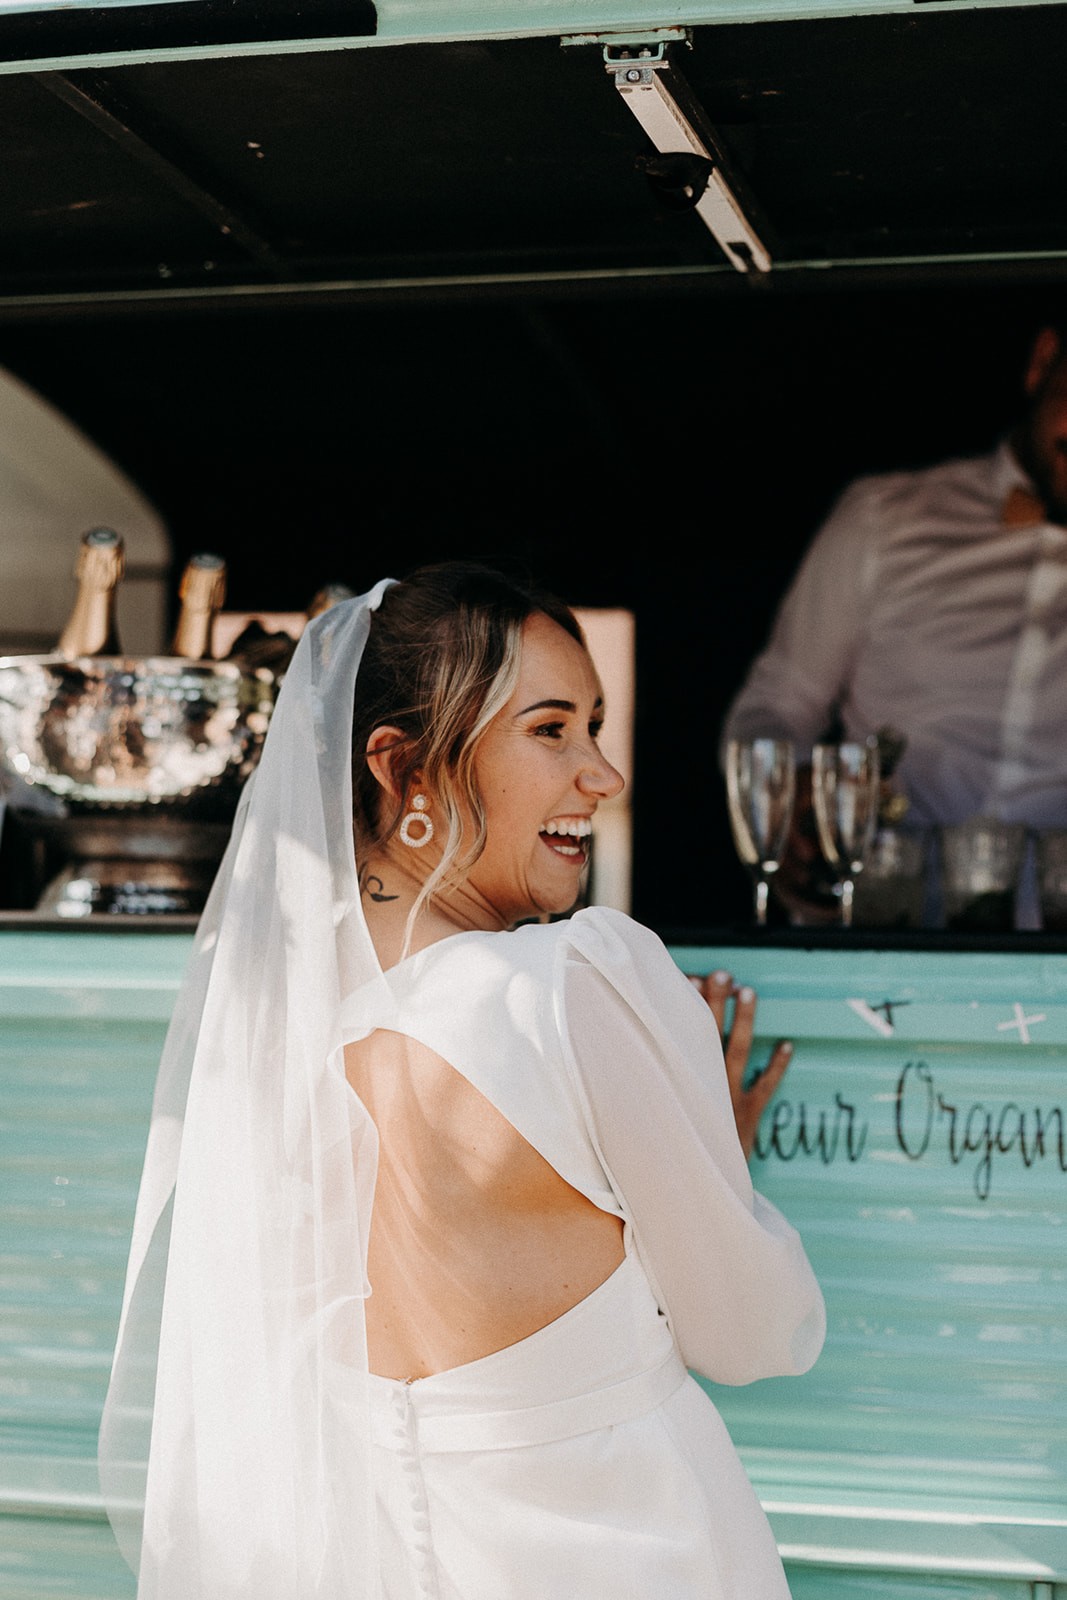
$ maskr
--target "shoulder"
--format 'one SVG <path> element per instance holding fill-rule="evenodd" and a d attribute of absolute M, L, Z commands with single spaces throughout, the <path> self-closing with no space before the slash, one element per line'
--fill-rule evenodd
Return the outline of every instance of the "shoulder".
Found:
<path fill-rule="evenodd" d="M 599 905 L 585 908 L 547 923 L 524 923 L 504 932 L 463 935 L 452 941 L 453 953 L 461 959 L 487 960 L 517 969 L 542 967 L 569 950 L 607 954 L 625 960 L 633 951 L 671 962 L 667 948 L 655 932 L 618 909 Z"/>
<path fill-rule="evenodd" d="M 408 986 L 425 993 L 430 987 L 463 995 L 466 1007 L 487 995 L 518 986 L 542 986 L 551 980 L 559 937 L 556 924 L 522 924 L 513 929 L 501 931 L 475 930 L 459 933 L 432 944 L 397 970 Z"/>
<path fill-rule="evenodd" d="M 537 1016 L 543 1028 L 556 1010 L 574 968 L 591 969 L 632 1006 L 642 1010 L 646 999 L 675 1008 L 697 1001 L 697 1011 L 707 1010 L 657 933 L 615 908 L 594 906 L 549 923 L 528 923 L 507 931 L 463 934 L 434 945 L 406 966 L 404 985 L 425 1005 L 439 1004 L 455 1011 L 457 994 L 463 997 L 462 1011 L 468 1018 L 482 1009 L 503 1006 L 511 1016 L 529 1026 Z"/>
<path fill-rule="evenodd" d="M 664 943 L 654 931 L 622 911 L 607 906 L 592 906 L 581 910 L 559 924 L 566 942 L 581 951 L 595 951 L 613 956 L 618 959 L 631 959 L 636 955 L 655 960 L 671 958 Z"/>
<path fill-rule="evenodd" d="M 976 499 L 983 500 L 994 495 L 996 454 L 956 457 L 916 469 L 861 476 L 848 485 L 833 508 L 832 519 L 864 520 L 869 523 L 893 523 L 904 517 L 926 514 Z"/>
<path fill-rule="evenodd" d="M 607 907 L 591 907 L 578 912 L 561 925 L 566 954 L 575 955 L 598 971 L 615 990 L 634 1001 L 643 996 L 655 995 L 657 1007 L 666 999 L 672 1005 L 694 1005 L 697 1013 L 706 1011 L 691 982 L 683 973 L 660 936 L 651 929 L 623 912 Z"/>
<path fill-rule="evenodd" d="M 686 976 L 658 934 L 623 913 L 605 908 L 592 908 L 573 915 L 561 937 L 564 960 L 559 969 L 557 1000 L 562 1048 L 593 1103 L 617 1081 L 620 1072 L 642 1080 L 651 1094 L 665 1090 L 700 1097 L 721 1078 L 721 1042 L 713 1013 L 692 981 Z"/>
<path fill-rule="evenodd" d="M 557 935 L 553 926 L 524 925 L 509 931 L 466 930 L 429 945 L 386 974 L 387 1008 L 369 1020 L 423 1041 L 459 1069 L 485 1075 L 479 1064 L 485 1056 L 509 1060 L 516 1070 L 535 1071 L 538 1058 L 558 1055 L 555 987 Z"/>

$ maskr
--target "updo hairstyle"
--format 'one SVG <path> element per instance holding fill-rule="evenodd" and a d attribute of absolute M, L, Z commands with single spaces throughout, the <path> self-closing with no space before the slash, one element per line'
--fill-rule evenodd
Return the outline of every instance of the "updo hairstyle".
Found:
<path fill-rule="evenodd" d="M 358 675 L 353 726 L 353 788 L 357 855 L 361 860 L 395 835 L 410 800 L 417 772 L 431 797 L 434 827 L 445 830 L 442 861 L 423 893 L 429 893 L 454 870 L 465 870 L 477 860 L 485 844 L 485 814 L 474 776 L 474 758 L 480 738 L 513 691 L 518 675 L 523 624 L 532 615 L 542 612 L 585 647 L 584 635 L 572 611 L 550 592 L 474 562 L 454 561 L 425 566 L 387 589 L 374 616 Z M 390 795 L 376 780 L 366 759 L 367 742 L 375 728 L 385 725 L 399 727 L 404 734 L 391 753 L 397 796 Z M 459 857 L 464 813 L 475 818 L 476 836 L 462 861 Z"/>

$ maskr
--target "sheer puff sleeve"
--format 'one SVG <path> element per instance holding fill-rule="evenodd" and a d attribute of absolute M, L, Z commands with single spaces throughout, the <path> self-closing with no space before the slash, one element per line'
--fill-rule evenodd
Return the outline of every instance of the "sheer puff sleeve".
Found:
<path fill-rule="evenodd" d="M 560 1033 L 598 1155 L 631 1225 L 634 1244 L 688 1367 L 713 1382 L 736 1385 L 771 1376 L 803 1373 L 815 1362 L 825 1338 L 824 1300 L 797 1232 L 771 1203 L 754 1191 L 733 1118 L 721 1042 L 710 1010 L 656 935 L 620 912 L 595 907 L 573 916 L 562 950 L 563 969 L 558 984 Z"/>

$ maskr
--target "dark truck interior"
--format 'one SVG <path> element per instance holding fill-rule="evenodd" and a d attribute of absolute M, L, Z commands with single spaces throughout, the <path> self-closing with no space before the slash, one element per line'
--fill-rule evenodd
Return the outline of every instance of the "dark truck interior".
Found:
<path fill-rule="evenodd" d="M 230 606 L 290 610 L 335 578 L 357 588 L 431 558 L 474 555 L 529 568 L 579 606 L 627 605 L 637 616 L 634 914 L 667 932 L 722 925 L 746 916 L 749 890 L 730 846 L 714 749 L 721 716 L 819 519 L 851 476 L 988 449 L 1014 418 L 1029 340 L 1041 321 L 1063 316 L 1067 257 L 1066 7 L 929 5 L 858 16 L 649 28 L 624 40 L 562 35 L 400 44 L 376 41 L 372 6 L 192 3 L 0 16 L 0 361 L 66 412 L 136 480 L 167 518 L 178 568 L 195 549 L 226 555 Z M 618 48 L 662 61 L 771 259 L 770 271 L 738 270 L 694 208 L 693 189 L 708 173 L 661 159 L 615 83 Z M 685 838 L 682 817 L 697 806 L 708 826 Z"/>

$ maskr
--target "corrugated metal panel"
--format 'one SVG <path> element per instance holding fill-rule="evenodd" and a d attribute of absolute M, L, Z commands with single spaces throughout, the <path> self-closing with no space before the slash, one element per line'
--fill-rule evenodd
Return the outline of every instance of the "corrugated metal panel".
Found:
<path fill-rule="evenodd" d="M 753 1178 L 801 1229 L 828 1297 L 829 1336 L 823 1357 L 806 1377 L 713 1392 L 767 1508 L 786 1560 L 796 1600 L 1052 1600 L 1067 1576 L 1067 1179 L 1060 1141 L 1066 1102 L 1067 959 L 1043 957 L 746 949 L 676 949 L 680 966 L 693 973 L 724 965 L 758 989 L 761 1043 L 785 1033 L 796 1039 L 796 1058 L 763 1127 Z M 187 935 L 81 931 L 0 935 L 0 1569 L 0 1600 L 54 1595 L 76 1600 L 122 1600 L 134 1590 L 99 1510 L 94 1465 L 95 1433 L 109 1368 L 156 1061 L 190 943 Z"/>
<path fill-rule="evenodd" d="M 4 1600 L 70 1596 L 70 1600 L 119 1600 L 135 1590 L 100 1509 L 95 1463 L 96 1437 L 117 1327 L 133 1211 L 148 1124 L 154 1077 L 167 1022 L 190 944 L 188 935 L 0 935 L 0 1513 L 0 1597 Z"/>
<path fill-rule="evenodd" d="M 800 1228 L 827 1296 L 829 1330 L 825 1352 L 809 1376 L 713 1393 L 769 1510 L 779 1539 L 794 1556 L 821 1562 L 828 1547 L 839 1561 L 1045 1581 L 1067 1573 L 1067 958 L 909 952 L 790 951 L 747 948 L 676 951 L 689 973 L 724 966 L 757 990 L 759 1035 L 794 1039 L 795 1059 L 761 1128 L 752 1170 L 755 1183 Z"/>
<path fill-rule="evenodd" d="M 0 1524 L 0 1595 L 3 1600 L 131 1600 L 135 1593 L 135 1581 L 120 1559 L 109 1526 L 96 1522 L 78 1522 L 49 1519 L 5 1516 Z"/>

